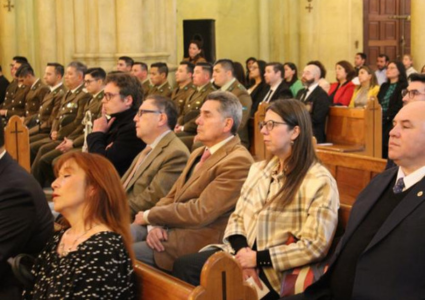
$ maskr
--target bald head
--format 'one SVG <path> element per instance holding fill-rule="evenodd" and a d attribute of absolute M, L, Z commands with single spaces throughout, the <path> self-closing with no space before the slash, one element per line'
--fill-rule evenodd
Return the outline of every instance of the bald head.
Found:
<path fill-rule="evenodd" d="M 393 123 L 393 128 L 390 133 L 389 146 L 389 151 L 388 155 L 396 164 L 400 166 L 406 175 L 410 174 L 425 165 L 425 102 L 421 101 L 416 101 L 404 106 L 395 117 Z"/>
<path fill-rule="evenodd" d="M 309 86 L 319 81 L 321 76 L 321 72 L 319 67 L 315 65 L 309 64 L 304 68 L 301 79 L 304 85 L 308 87 Z"/>

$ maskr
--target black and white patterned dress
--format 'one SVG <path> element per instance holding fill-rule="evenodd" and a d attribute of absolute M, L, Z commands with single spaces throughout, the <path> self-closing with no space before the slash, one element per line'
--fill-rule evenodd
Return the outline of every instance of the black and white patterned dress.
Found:
<path fill-rule="evenodd" d="M 135 292 L 134 275 L 130 258 L 125 248 L 123 240 L 119 234 L 111 232 L 102 232 L 92 235 L 89 239 L 78 245 L 78 249 L 63 257 L 57 255 L 57 249 L 62 236 L 66 231 L 62 230 L 53 236 L 35 262 L 32 271 L 37 278 L 33 289 L 24 292 L 24 299 L 127 299 L 135 299 Z"/>

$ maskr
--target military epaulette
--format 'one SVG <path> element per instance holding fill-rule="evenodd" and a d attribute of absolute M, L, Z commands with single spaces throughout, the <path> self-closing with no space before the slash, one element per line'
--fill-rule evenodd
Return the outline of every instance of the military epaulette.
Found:
<path fill-rule="evenodd" d="M 103 91 L 99 93 L 96 97 L 96 98 L 101 100 L 102 99 L 104 98 L 104 92 Z"/>
<path fill-rule="evenodd" d="M 245 86 L 243 86 L 243 85 L 239 83 L 237 86 L 239 89 L 247 91 L 246 90 Z"/>
<path fill-rule="evenodd" d="M 38 83 L 31 88 L 31 90 L 35 90 L 39 88 L 41 84 L 40 80 Z"/>

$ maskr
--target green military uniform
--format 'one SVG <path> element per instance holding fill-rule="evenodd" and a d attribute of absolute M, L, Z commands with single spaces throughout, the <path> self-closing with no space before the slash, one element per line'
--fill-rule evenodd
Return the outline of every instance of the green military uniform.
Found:
<path fill-rule="evenodd" d="M 158 95 L 170 98 L 172 91 L 170 84 L 169 84 L 167 80 L 163 85 L 159 86 L 153 86 L 150 90 L 148 95 Z"/>
<path fill-rule="evenodd" d="M 171 99 L 176 105 L 178 113 L 178 116 L 180 116 L 184 108 L 186 101 L 193 93 L 196 89 L 196 88 L 191 81 L 190 83 L 185 86 L 182 88 L 178 87 L 174 89 L 171 95 Z"/>
<path fill-rule="evenodd" d="M 251 97 L 245 88 L 239 81 L 235 80 L 226 91 L 233 93 L 239 100 L 243 107 L 243 111 L 242 120 L 238 132 L 240 138 L 242 143 L 245 147 L 249 148 L 248 120 L 249 120 L 251 108 L 252 108 L 252 101 Z"/>
<path fill-rule="evenodd" d="M 9 118 L 13 116 L 13 115 L 24 116 L 25 114 L 25 99 L 30 89 L 30 87 L 25 85 L 22 85 L 17 88 L 15 94 L 14 92 L 14 97 L 11 96 L 10 98 L 6 96 L 7 100 L 7 103 L 5 99 L 4 105 L 4 109 L 8 110 L 7 111 L 6 117 Z"/>
<path fill-rule="evenodd" d="M 39 112 L 40 106 L 44 98 L 50 91 L 49 87 L 42 83 L 39 78 L 36 83 L 31 87 L 27 95 L 25 101 L 25 117 L 24 124 L 29 128 L 30 128 L 36 125 L 36 118 L 37 118 L 36 114 Z"/>

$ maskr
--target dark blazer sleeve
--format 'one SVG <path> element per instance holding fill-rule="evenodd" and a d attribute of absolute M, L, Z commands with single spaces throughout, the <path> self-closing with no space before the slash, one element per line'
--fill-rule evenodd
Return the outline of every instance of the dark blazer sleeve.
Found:
<path fill-rule="evenodd" d="M 317 90 L 313 104 L 313 108 L 311 113 L 311 117 L 313 125 L 314 126 L 320 124 L 325 123 L 326 117 L 329 111 L 329 107 L 331 106 L 331 101 L 328 95 L 322 90 Z M 316 89 L 321 89 L 321 87 L 317 87 Z M 309 102 L 309 99 L 307 99 L 307 102 Z"/>

